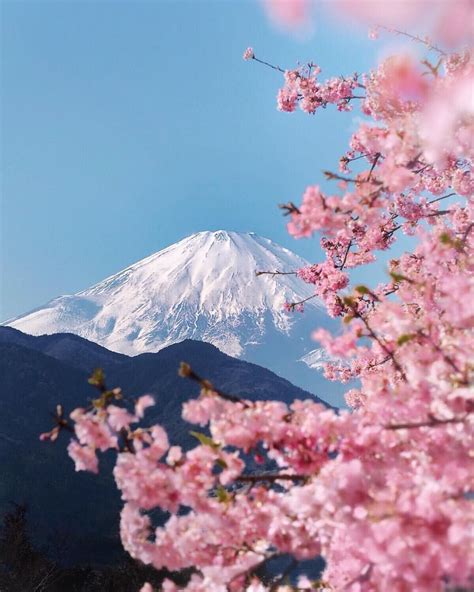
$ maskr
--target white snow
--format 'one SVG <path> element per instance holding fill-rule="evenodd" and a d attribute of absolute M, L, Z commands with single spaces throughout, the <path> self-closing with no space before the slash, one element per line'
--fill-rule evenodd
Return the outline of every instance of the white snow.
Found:
<path fill-rule="evenodd" d="M 269 240 L 252 233 L 221 231 L 196 233 L 144 259 L 91 287 L 74 295 L 58 297 L 39 309 L 4 323 L 33 335 L 71 332 L 96 342 L 112 350 L 131 355 L 157 351 L 168 345 L 190 338 L 211 342 L 230 355 L 241 356 L 249 345 L 269 340 L 269 332 L 290 333 L 296 317 L 283 312 L 284 301 L 298 301 L 312 295 L 311 288 L 293 275 L 255 276 L 256 271 L 293 271 L 308 264 L 304 259 Z M 321 315 L 318 300 L 311 300 L 305 307 Z"/>
<path fill-rule="evenodd" d="M 326 353 L 324 349 L 315 349 L 305 354 L 299 361 L 303 362 L 310 368 L 319 370 L 323 369 L 325 364 L 334 360 Z"/>

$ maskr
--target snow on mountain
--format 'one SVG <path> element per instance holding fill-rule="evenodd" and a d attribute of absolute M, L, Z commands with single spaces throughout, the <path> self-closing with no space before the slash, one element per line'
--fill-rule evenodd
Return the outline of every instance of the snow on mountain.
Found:
<path fill-rule="evenodd" d="M 304 313 L 286 313 L 283 307 L 285 301 L 300 301 L 312 295 L 312 288 L 293 275 L 256 275 L 256 271 L 295 271 L 309 263 L 285 248 L 255 234 L 223 231 L 207 231 L 194 234 L 134 264 L 120 272 L 77 294 L 61 296 L 26 314 L 3 323 L 30 334 L 74 333 L 114 351 L 130 355 L 157 351 L 169 345 L 188 339 L 210 342 L 226 353 L 268 368 L 299 386 L 336 405 L 343 404 L 341 387 L 324 379 L 321 370 L 323 357 L 311 339 L 311 332 L 317 327 L 334 328 L 334 323 L 326 314 L 317 299 L 308 300 Z"/>
<path fill-rule="evenodd" d="M 326 363 L 334 361 L 322 348 L 318 348 L 308 352 L 299 360 L 305 363 L 308 367 L 313 369 L 322 370 Z"/>
<path fill-rule="evenodd" d="M 268 239 L 249 233 L 218 231 L 194 234 L 146 258 L 93 286 L 72 296 L 60 296 L 40 308 L 5 323 L 22 331 L 35 335 L 63 332 L 75 333 L 115 351 L 131 355 L 157 351 L 166 346 L 190 338 L 211 342 L 229 355 L 240 357 L 248 347 L 262 342 L 269 329 L 288 335 L 295 321 L 295 315 L 290 315 L 283 310 L 284 301 L 299 301 L 311 295 L 311 288 L 293 275 L 256 276 L 255 272 L 261 270 L 293 271 L 308 264 L 305 260 Z M 320 310 L 315 299 L 307 304 L 307 309 Z"/>

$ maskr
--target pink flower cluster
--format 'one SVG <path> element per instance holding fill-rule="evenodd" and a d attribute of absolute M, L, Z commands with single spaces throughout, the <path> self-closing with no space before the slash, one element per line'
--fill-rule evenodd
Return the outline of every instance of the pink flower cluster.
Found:
<path fill-rule="evenodd" d="M 137 401 L 135 407 L 135 416 L 128 412 L 125 408 L 110 404 L 106 406 L 93 407 L 88 410 L 81 408 L 75 409 L 70 416 L 74 423 L 74 429 L 77 439 L 71 440 L 68 449 L 69 454 L 75 463 L 77 471 L 84 470 L 98 473 L 98 461 L 95 450 L 103 451 L 120 448 L 118 444 L 122 430 L 129 431 L 131 423 L 135 423 L 143 418 L 145 409 L 155 404 L 151 395 L 143 395 Z"/>
<path fill-rule="evenodd" d="M 144 563 L 171 570 L 195 569 L 185 589 L 189 592 L 294 591 L 294 584 L 262 582 L 254 574 L 256 568 L 287 552 L 298 561 L 324 556 L 326 566 L 318 586 L 302 576 L 296 584 L 299 588 L 355 592 L 393 591 L 440 592 L 473 588 L 474 518 L 472 496 L 474 465 L 474 397 L 472 392 L 474 348 L 474 213 L 472 168 L 474 129 L 465 90 L 474 73 L 470 56 L 442 54 L 438 64 L 401 56 L 386 60 L 363 80 L 365 121 L 351 137 L 349 151 L 340 158 L 343 175 L 327 171 L 326 178 L 343 183 L 329 196 L 316 185 L 306 189 L 301 206 L 289 205 L 289 231 L 298 238 L 320 232 L 325 260 L 297 271 L 298 278 L 312 285 L 331 315 L 344 319 L 337 336 L 319 328 L 314 335 L 332 357 L 324 372 L 333 380 L 359 379 L 359 384 L 345 394 L 352 411 L 327 409 L 313 400 L 291 402 L 240 400 L 220 392 L 186 369 L 203 386 L 199 397 L 183 404 L 183 419 L 206 430 L 195 434 L 198 444 L 187 452 L 171 444 L 161 426 L 132 429 L 152 400 L 140 398 L 133 413 L 108 400 L 93 408 L 73 411 L 76 437 L 68 447 L 77 469 L 98 472 L 96 450 L 116 449 L 115 479 L 122 494 L 121 537 L 126 551 Z M 313 65 L 286 73 L 278 104 L 282 110 L 293 111 L 298 103 L 309 113 L 331 102 L 344 110 L 360 84 L 357 77 L 317 82 L 318 68 Z M 374 261 L 377 251 L 391 249 L 400 231 L 413 235 L 414 247 L 389 261 L 387 283 L 373 287 L 350 284 L 347 270 Z M 153 529 L 149 514 L 158 507 L 170 513 L 165 525 Z M 175 592 L 179 588 L 169 579 L 163 585 L 164 592 Z M 428 129 L 430 113 L 440 114 L 440 120 Z M 152 592 L 147 583 L 141 592 Z"/>
<path fill-rule="evenodd" d="M 321 264 L 315 264 L 297 271 L 297 276 L 307 283 L 315 284 L 315 294 L 319 296 L 327 305 L 327 309 L 331 316 L 339 316 L 341 310 L 340 299 L 337 293 L 348 285 L 349 281 L 348 275 L 335 267 L 332 260 L 328 260 Z"/>
<path fill-rule="evenodd" d="M 317 77 L 321 70 L 316 64 L 309 65 L 285 72 L 285 86 L 279 90 L 277 99 L 278 109 L 284 111 L 291 112 L 295 110 L 299 101 L 302 110 L 313 115 L 319 107 L 325 107 L 330 103 L 335 104 L 340 111 L 348 111 L 352 108 L 350 103 L 355 97 L 354 92 L 360 85 L 356 74 L 350 78 L 333 78 L 322 83 L 318 82 Z"/>
<path fill-rule="evenodd" d="M 254 56 L 254 52 L 252 47 L 248 47 L 244 52 L 243 57 L 243 59 L 247 61 L 252 59 L 256 56 Z"/>

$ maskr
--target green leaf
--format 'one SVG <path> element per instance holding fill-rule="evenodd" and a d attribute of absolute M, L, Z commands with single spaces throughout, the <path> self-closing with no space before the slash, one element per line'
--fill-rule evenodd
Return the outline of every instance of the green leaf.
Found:
<path fill-rule="evenodd" d="M 206 445 L 211 447 L 214 449 L 218 449 L 221 447 L 208 436 L 202 433 L 194 431 L 190 431 L 190 434 L 194 437 L 199 440 L 199 441 L 202 445 Z"/>
<path fill-rule="evenodd" d="M 182 377 L 188 378 L 193 374 L 191 366 L 187 363 L 185 362 L 181 362 L 179 367 L 178 374 L 178 375 Z"/>
<path fill-rule="evenodd" d="M 225 469 L 229 466 L 227 464 L 223 459 L 219 458 L 216 461 L 216 463 L 220 468 Z"/>
<path fill-rule="evenodd" d="M 219 485 L 216 490 L 216 496 L 219 502 L 224 503 L 230 501 L 231 497 L 229 493 L 227 491 L 223 486 Z"/>
<path fill-rule="evenodd" d="M 350 307 L 352 307 L 354 304 L 354 299 L 350 296 L 347 296 L 343 297 L 343 303 Z"/>
<path fill-rule="evenodd" d="M 449 233 L 447 232 L 443 232 L 439 237 L 441 243 L 444 244 L 450 244 L 452 243 L 452 239 Z"/>
<path fill-rule="evenodd" d="M 406 281 L 411 282 L 410 278 L 407 277 L 403 275 L 392 271 L 389 275 L 394 281 L 398 283 L 402 281 Z"/>
<path fill-rule="evenodd" d="M 89 384 L 99 387 L 103 386 L 105 382 L 105 374 L 102 368 L 98 368 L 94 370 L 92 374 L 88 380 Z"/>
<path fill-rule="evenodd" d="M 397 344 L 400 346 L 410 341 L 416 337 L 416 334 L 403 334 L 399 336 L 397 340 Z"/>

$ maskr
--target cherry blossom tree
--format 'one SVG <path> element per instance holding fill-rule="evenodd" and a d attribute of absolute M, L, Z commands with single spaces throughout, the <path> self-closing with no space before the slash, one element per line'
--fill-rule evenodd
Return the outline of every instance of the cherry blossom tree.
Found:
<path fill-rule="evenodd" d="M 426 592 L 473 589 L 474 583 L 474 518 L 472 497 L 474 468 L 474 399 L 472 390 L 474 302 L 473 257 L 474 237 L 472 164 L 474 155 L 473 61 L 468 50 L 445 50 L 426 38 L 408 35 L 427 52 L 421 61 L 402 53 L 386 59 L 370 73 L 323 79 L 317 63 L 281 71 L 283 82 L 277 96 L 278 110 L 322 116 L 323 108 L 361 109 L 363 118 L 336 170 L 323 173 L 335 186 L 330 194 L 316 185 L 307 188 L 299 205 L 291 201 L 283 206 L 290 234 L 297 238 L 318 235 L 326 259 L 294 272 L 302 281 L 311 284 L 332 317 L 341 317 L 341 330 L 336 336 L 315 327 L 314 337 L 331 355 L 324 372 L 330 380 L 357 379 L 359 386 L 345 393 L 350 410 L 333 411 L 311 400 L 251 402 L 222 392 L 183 363 L 179 373 L 200 385 L 200 395 L 184 404 L 182 417 L 208 432 L 195 431 L 197 446 L 187 452 L 172 444 L 162 426 L 140 427 L 147 408 L 155 403 L 150 396 L 139 397 L 133 410 L 124 403 L 120 389 L 109 390 L 100 371 L 91 378 L 100 393 L 91 407 L 73 411 L 68 420 L 59 406 L 54 429 L 41 437 L 54 440 L 62 430 L 74 430 L 68 450 L 78 470 L 99 471 L 98 452 L 113 449 L 117 452 L 114 476 L 124 502 L 121 518 L 121 538 L 126 551 L 144 563 L 173 570 L 195 568 L 185 591 L 199 592 L 300 590 Z M 284 553 L 299 561 L 323 556 L 326 566 L 318 582 L 304 576 L 286 581 L 283 575 L 267 583 L 256 577 L 256 569 Z M 415 247 L 389 263 L 386 282 L 375 286 L 351 284 L 349 270 L 375 261 L 378 252 L 389 250 L 403 234 L 414 238 Z M 153 529 L 149 513 L 158 507 L 170 514 L 164 525 Z M 247 48 L 244 59 L 280 70 Z M 181 589 L 169 579 L 162 585 L 165 592 Z M 288 303 L 288 309 L 303 307 L 303 303 Z M 373 39 L 385 29 L 370 32 Z M 147 583 L 141 591 L 153 592 Z M 280 270 L 256 270 L 276 274 Z"/>

